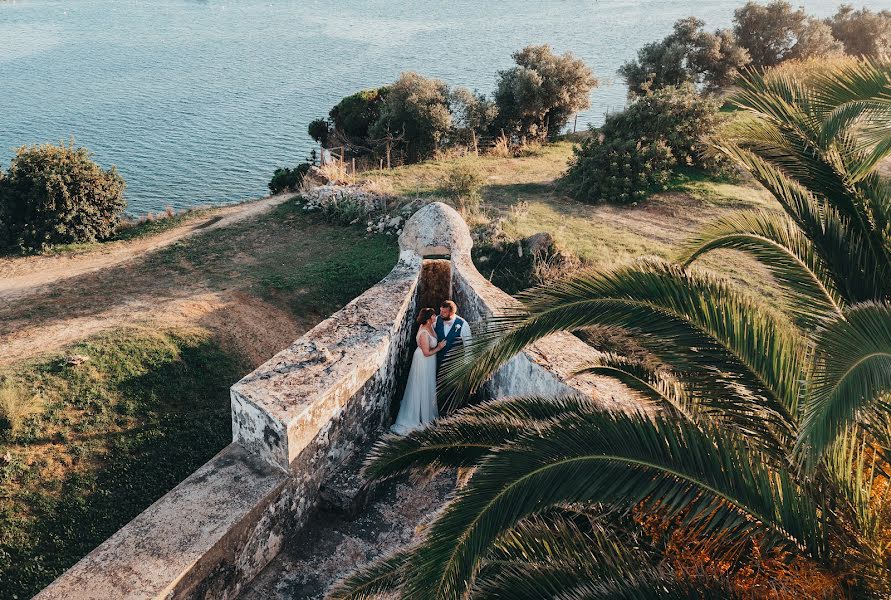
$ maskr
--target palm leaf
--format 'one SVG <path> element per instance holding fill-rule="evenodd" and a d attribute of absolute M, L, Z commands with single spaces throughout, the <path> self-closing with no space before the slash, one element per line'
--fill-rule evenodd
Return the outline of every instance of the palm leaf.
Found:
<path fill-rule="evenodd" d="M 411 555 L 411 549 L 407 548 L 382 557 L 370 563 L 334 585 L 326 594 L 326 600 L 373 600 L 386 593 L 390 593 L 399 589 L 403 582 L 405 570 Z"/>
<path fill-rule="evenodd" d="M 531 430 L 541 430 L 551 426 L 557 418 L 567 414 L 576 414 L 597 409 L 592 400 L 581 397 L 547 398 L 522 398 L 500 399 L 469 407 L 404 436 L 386 435 L 372 449 L 365 464 L 364 475 L 373 479 L 383 479 L 419 469 L 432 469 L 472 467 L 495 448 Z"/>
<path fill-rule="evenodd" d="M 768 269 L 790 299 L 792 309 L 796 322 L 808 329 L 815 327 L 824 317 L 840 315 L 844 304 L 831 271 L 820 257 L 811 242 L 791 220 L 764 211 L 754 212 L 744 212 L 724 217 L 689 241 L 679 257 L 682 264 L 688 265 L 706 253 L 719 249 L 730 249 L 742 251 L 756 258 Z"/>
<path fill-rule="evenodd" d="M 880 406 L 879 401 L 891 391 L 891 305 L 883 303 L 863 303 L 847 310 L 844 316 L 829 323 L 816 334 L 814 366 L 809 378 L 806 410 L 797 450 L 811 468 L 838 436 L 851 426 L 866 419 L 871 411 Z"/>
<path fill-rule="evenodd" d="M 799 371 L 803 347 L 791 326 L 724 282 L 698 271 L 685 271 L 675 266 L 656 261 L 572 277 L 557 283 L 534 289 L 520 297 L 525 310 L 509 312 L 490 321 L 490 331 L 475 338 L 462 355 L 444 365 L 442 383 L 460 397 L 471 393 L 516 354 L 543 337 L 559 331 L 571 331 L 597 325 L 622 327 L 638 335 L 642 345 L 678 373 L 701 372 L 700 382 L 710 382 L 715 397 L 722 393 L 736 396 L 750 394 L 758 399 L 764 410 L 782 429 L 791 432 L 797 407 L 798 382 L 795 374 Z"/>
<path fill-rule="evenodd" d="M 794 548 L 816 557 L 825 553 L 820 524 L 813 503 L 797 492 L 795 484 L 783 473 L 772 472 L 746 442 L 680 421 L 637 415 L 595 413 L 562 418 L 561 427 L 548 430 L 547 435 L 527 434 L 508 447 L 502 448 L 482 462 L 476 474 L 431 527 L 425 540 L 412 556 L 410 571 L 403 593 L 406 599 L 458 598 L 468 590 L 484 556 L 502 535 L 522 520 L 553 505 L 571 503 L 602 504 L 626 511 L 641 504 L 644 510 L 663 510 L 669 517 L 682 515 L 685 525 L 695 528 L 706 541 L 711 537 L 722 545 L 756 536 L 765 548 Z"/>

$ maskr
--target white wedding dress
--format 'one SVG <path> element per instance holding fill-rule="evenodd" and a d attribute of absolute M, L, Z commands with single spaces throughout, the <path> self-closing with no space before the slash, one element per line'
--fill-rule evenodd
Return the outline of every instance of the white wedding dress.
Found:
<path fill-rule="evenodd" d="M 428 346 L 434 349 L 438 342 L 436 337 L 428 333 L 426 329 L 422 327 L 419 331 L 416 339 L 418 346 L 413 355 L 405 391 L 396 421 L 390 429 L 396 434 L 405 435 L 424 424 L 431 422 L 438 417 L 438 410 L 436 398 L 436 353 L 425 357 L 420 346 L 421 336 L 427 336 L 429 340 Z"/>

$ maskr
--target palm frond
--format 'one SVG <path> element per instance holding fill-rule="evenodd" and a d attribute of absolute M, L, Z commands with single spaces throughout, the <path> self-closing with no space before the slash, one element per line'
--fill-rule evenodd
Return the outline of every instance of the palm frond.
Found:
<path fill-rule="evenodd" d="M 472 479 L 429 529 L 428 536 L 413 555 L 403 595 L 408 599 L 455 598 L 466 592 L 483 558 L 500 536 L 524 519 L 556 504 L 593 503 L 628 511 L 633 507 L 664 511 L 669 517 L 683 515 L 684 524 L 696 529 L 707 546 L 709 538 L 722 545 L 756 536 L 765 548 L 793 548 L 819 558 L 825 554 L 823 535 L 816 509 L 807 497 L 799 494 L 793 481 L 785 474 L 768 469 L 759 454 L 746 443 L 713 429 L 696 427 L 687 422 L 640 415 L 593 413 L 561 418 L 561 427 L 548 430 L 547 435 L 528 434 L 484 460 Z"/>
<path fill-rule="evenodd" d="M 464 396 L 475 390 L 516 354 L 543 337 L 559 331 L 571 331 L 595 325 L 618 326 L 635 333 L 641 344 L 678 373 L 698 372 L 703 374 L 699 381 L 712 383 L 715 396 L 724 392 L 736 396 L 748 394 L 757 397 L 768 417 L 776 420 L 780 428 L 792 432 L 798 397 L 798 373 L 804 347 L 791 325 L 718 279 L 697 271 L 686 271 L 676 266 L 656 261 L 648 261 L 636 265 L 576 276 L 547 286 L 536 288 L 521 296 L 525 310 L 510 312 L 491 320 L 491 332 L 476 337 L 459 359 L 444 366 L 442 384 Z"/>
<path fill-rule="evenodd" d="M 813 244 L 790 219 L 762 211 L 752 212 L 743 212 L 722 218 L 689 241 L 683 249 L 679 258 L 682 264 L 688 265 L 708 252 L 719 249 L 731 249 L 744 252 L 754 257 L 767 268 L 790 300 L 790 306 L 796 322 L 807 329 L 815 327 L 823 318 L 840 315 L 844 304 L 830 270 L 817 252 Z"/>
<path fill-rule="evenodd" d="M 812 469 L 825 451 L 847 428 L 865 420 L 878 405 L 880 400 L 891 391 L 891 305 L 884 303 L 865 303 L 846 309 L 844 317 L 833 320 L 816 333 L 814 363 L 809 379 L 806 409 L 797 450 Z"/>
<path fill-rule="evenodd" d="M 384 594 L 391 593 L 399 589 L 403 582 L 405 574 L 405 570 L 412 552 L 410 548 L 406 548 L 391 554 L 385 555 L 361 568 L 346 578 L 336 583 L 326 594 L 326 600 L 374 600 Z"/>
<path fill-rule="evenodd" d="M 704 577 L 680 579 L 672 573 L 662 570 L 643 570 L 630 578 L 614 578 L 580 584 L 576 589 L 557 596 L 553 600 L 731 600 L 747 597 L 727 583 Z"/>
<path fill-rule="evenodd" d="M 387 435 L 374 445 L 366 461 L 364 475 L 373 479 L 383 479 L 419 469 L 432 469 L 472 467 L 495 448 L 508 442 L 531 430 L 542 430 L 551 426 L 557 418 L 567 414 L 576 414 L 597 410 L 592 400 L 581 397 L 548 398 L 526 397 L 493 400 L 476 406 L 467 407 L 448 417 L 438 420 L 424 428 L 412 432 L 406 436 Z"/>
<path fill-rule="evenodd" d="M 551 512 L 522 521 L 498 539 L 476 577 L 471 597 L 475 600 L 535 600 L 554 597 L 588 581 L 609 577 L 631 578 L 642 569 L 652 568 L 652 559 L 626 541 L 623 535 L 599 522 L 577 515 L 572 518 L 563 511 Z"/>

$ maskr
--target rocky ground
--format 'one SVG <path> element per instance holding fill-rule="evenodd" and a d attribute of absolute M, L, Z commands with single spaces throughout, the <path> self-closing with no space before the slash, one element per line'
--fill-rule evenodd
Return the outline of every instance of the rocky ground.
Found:
<path fill-rule="evenodd" d="M 455 473 L 448 472 L 424 482 L 413 481 L 406 477 L 384 483 L 372 490 L 366 506 L 355 518 L 342 510 L 321 508 L 304 530 L 286 542 L 283 550 L 238 598 L 242 600 L 322 600 L 330 586 L 362 565 L 384 554 L 410 543 L 424 530 L 455 488 Z"/>

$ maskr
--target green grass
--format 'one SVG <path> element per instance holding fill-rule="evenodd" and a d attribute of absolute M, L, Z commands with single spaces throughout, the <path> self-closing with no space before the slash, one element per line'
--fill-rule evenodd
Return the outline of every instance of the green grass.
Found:
<path fill-rule="evenodd" d="M 119 330 L 84 342 L 71 349 L 69 354 L 85 355 L 87 362 L 71 366 L 60 357 L 18 366 L 3 373 L 6 378 L 40 394 L 42 411 L 27 419 L 16 435 L 0 431 L 0 556 L 0 598 L 29 598 L 228 444 L 231 439 L 228 387 L 246 372 L 245 364 L 224 352 L 202 329 L 158 332 Z"/>
<path fill-rule="evenodd" d="M 158 253 L 153 262 L 164 270 L 186 274 L 198 272 L 213 287 L 219 289 L 235 287 L 287 307 L 297 316 L 325 318 L 388 274 L 398 259 L 398 245 L 395 236 L 367 235 L 360 227 L 345 227 L 326 223 L 317 212 L 305 212 L 294 202 L 286 202 L 259 219 L 185 239 Z"/>

